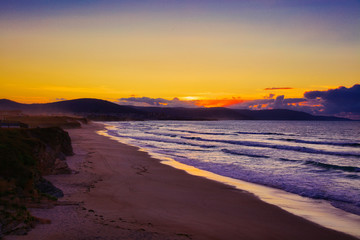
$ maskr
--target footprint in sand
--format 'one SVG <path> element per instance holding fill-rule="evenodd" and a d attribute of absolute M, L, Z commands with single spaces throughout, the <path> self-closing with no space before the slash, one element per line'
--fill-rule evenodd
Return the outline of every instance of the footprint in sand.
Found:
<path fill-rule="evenodd" d="M 148 168 L 144 166 L 140 165 L 133 165 L 132 168 L 138 171 L 136 171 L 136 174 L 141 175 L 143 175 L 145 173 L 149 173 L 148 170 Z"/>

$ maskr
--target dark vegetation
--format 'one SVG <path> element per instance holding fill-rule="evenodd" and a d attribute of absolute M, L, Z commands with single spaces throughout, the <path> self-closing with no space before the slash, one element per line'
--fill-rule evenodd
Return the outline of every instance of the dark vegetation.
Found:
<path fill-rule="evenodd" d="M 32 128 L 41 127 L 60 127 L 64 129 L 78 128 L 81 127 L 81 124 L 85 124 L 88 122 L 86 118 L 81 117 L 69 116 L 58 116 L 38 115 L 23 115 L 19 116 L 6 116 L 6 119 L 1 121 L 4 122 L 20 122 L 26 124 L 28 127 Z"/>
<path fill-rule="evenodd" d="M 250 110 L 223 108 L 180 108 L 158 107 L 145 107 L 123 106 L 107 101 L 96 99 L 80 99 L 42 104 L 20 104 L 3 98 L 0 102 L 0 110 L 19 110 L 26 113 L 69 114 L 88 118 L 93 120 L 108 121 L 131 120 L 349 120 L 343 118 L 320 116 L 315 116 L 307 113 L 285 109 L 263 110 Z"/>
<path fill-rule="evenodd" d="M 49 174 L 71 173 L 65 161 L 65 157 L 73 154 L 70 137 L 68 133 L 57 127 L 50 128 L 12 129 L 0 128 L 0 236 L 7 234 L 24 234 L 40 220 L 28 213 L 27 206 L 39 206 L 42 204 L 49 204 L 63 195 L 61 190 L 55 187 L 41 176 Z"/>

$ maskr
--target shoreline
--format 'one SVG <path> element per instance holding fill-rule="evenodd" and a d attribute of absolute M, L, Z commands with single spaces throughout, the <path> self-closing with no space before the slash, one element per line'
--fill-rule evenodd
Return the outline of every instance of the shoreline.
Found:
<path fill-rule="evenodd" d="M 68 163 L 74 173 L 70 175 L 56 175 L 47 177 L 56 186 L 62 189 L 65 194 L 64 198 L 59 199 L 60 205 L 52 209 L 31 209 L 32 214 L 39 217 L 50 219 L 53 224 L 39 225 L 26 236 L 9 236 L 4 239 L 97 239 L 253 239 L 356 239 L 349 235 L 326 228 L 289 213 L 276 206 L 264 202 L 250 193 L 230 186 L 201 177 L 191 175 L 186 172 L 167 165 L 134 147 L 116 141 L 96 133 L 105 127 L 98 124 L 90 124 L 80 129 L 72 129 L 68 131 L 73 141 L 75 156 L 67 158 Z M 73 204 L 62 205 L 66 201 Z"/>
<path fill-rule="evenodd" d="M 319 199 L 313 199 L 305 197 L 279 189 L 274 188 L 224 176 L 194 167 L 177 161 L 171 158 L 162 156 L 161 154 L 153 153 L 147 149 L 122 141 L 121 138 L 107 134 L 105 130 L 101 130 L 96 133 L 110 138 L 120 143 L 135 147 L 142 151 L 147 153 L 152 157 L 160 160 L 161 163 L 177 169 L 183 170 L 188 174 L 201 177 L 237 188 L 241 191 L 246 191 L 256 196 L 264 202 L 277 206 L 288 212 L 301 217 L 324 227 L 349 234 L 358 238 L 360 238 L 360 231 L 358 227 L 360 224 L 360 216 L 357 215 L 332 206 L 329 202 Z M 101 122 L 98 124 L 104 124 L 105 129 L 113 127 L 111 124 Z"/>

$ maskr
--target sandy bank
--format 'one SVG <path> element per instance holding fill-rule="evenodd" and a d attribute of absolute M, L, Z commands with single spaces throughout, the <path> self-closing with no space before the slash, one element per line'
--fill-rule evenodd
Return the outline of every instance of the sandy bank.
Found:
<path fill-rule="evenodd" d="M 183 171 L 159 163 L 159 160 L 151 158 L 147 153 L 138 151 L 137 148 L 125 145 L 95 133 L 101 126 L 92 124 L 80 129 L 69 130 L 76 156 L 68 158 L 69 167 L 74 170 L 74 174 L 53 176 L 48 177 L 54 184 L 64 190 L 65 196 L 61 201 L 68 201 L 65 205 L 56 207 L 52 209 L 32 209 L 33 214 L 39 217 L 51 219 L 53 224 L 38 226 L 25 237 L 8 237 L 7 239 L 187 239 L 356 239 L 342 233 L 327 229 L 291 214 L 275 206 L 264 203 L 254 196 L 223 184 L 187 174 Z"/>

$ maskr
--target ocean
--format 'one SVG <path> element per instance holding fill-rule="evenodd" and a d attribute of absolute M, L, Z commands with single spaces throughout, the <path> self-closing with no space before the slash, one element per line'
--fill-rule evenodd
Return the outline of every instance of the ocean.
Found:
<path fill-rule="evenodd" d="M 360 122 L 294 121 L 140 121 L 138 122 L 107 122 L 107 134 L 116 138 L 125 143 L 137 146 L 159 158 L 169 159 L 223 176 L 279 189 L 305 197 L 315 199 L 319 199 L 329 202 L 332 206 L 360 216 Z"/>

